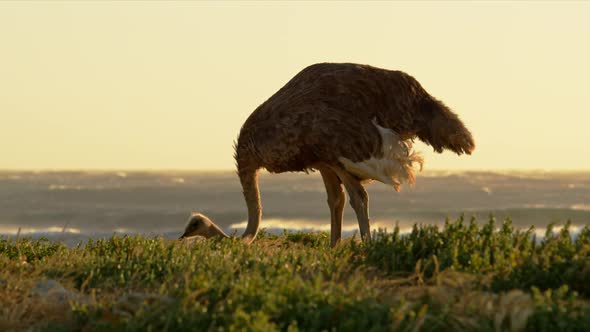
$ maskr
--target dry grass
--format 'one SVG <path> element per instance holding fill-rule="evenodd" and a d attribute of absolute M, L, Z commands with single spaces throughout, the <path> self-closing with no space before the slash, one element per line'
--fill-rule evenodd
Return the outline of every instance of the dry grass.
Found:
<path fill-rule="evenodd" d="M 154 330 L 251 330 L 255 331 L 298 330 L 310 331 L 332 329 L 344 331 L 372 330 L 429 331 L 549 331 L 557 329 L 585 330 L 590 327 L 590 305 L 585 295 L 580 296 L 570 289 L 578 286 L 583 293 L 585 285 L 576 281 L 590 279 L 587 273 L 588 247 L 584 240 L 549 242 L 543 248 L 532 247 L 527 250 L 536 250 L 541 264 L 550 272 L 553 264 L 563 264 L 563 256 L 556 256 L 561 251 L 571 254 L 568 265 L 581 267 L 571 274 L 571 285 L 562 277 L 564 287 L 500 287 L 496 285 L 519 285 L 534 266 L 524 250 L 518 247 L 522 261 L 500 260 L 497 252 L 494 265 L 481 264 L 482 272 L 473 271 L 473 266 L 447 265 L 444 246 L 422 257 L 411 252 L 421 243 L 421 253 L 428 252 L 423 244 L 438 243 L 439 233 L 428 231 L 406 239 L 378 238 L 368 247 L 351 238 L 334 249 L 330 249 L 327 234 L 286 234 L 277 237 L 266 234 L 249 247 L 236 240 L 182 242 L 136 237 L 117 238 L 89 243 L 85 248 L 67 248 L 52 243 L 23 240 L 17 243 L 0 239 L 0 331 L 23 331 L 31 328 L 49 331 L 85 330 L 135 331 Z M 490 252 L 486 247 L 476 247 L 477 243 L 472 246 L 459 244 L 457 248 L 474 252 L 450 251 L 460 258 L 468 254 L 479 264 L 484 260 L 477 255 Z M 38 290 L 42 280 L 54 280 L 59 287 L 52 293 Z M 511 234 L 505 232 L 492 240 L 509 243 Z M 446 237 L 468 238 L 458 227 Z M 513 239 L 523 243 L 521 235 L 516 234 Z M 407 258 L 415 258 L 412 266 Z M 552 274 L 545 274 L 551 283 Z"/>

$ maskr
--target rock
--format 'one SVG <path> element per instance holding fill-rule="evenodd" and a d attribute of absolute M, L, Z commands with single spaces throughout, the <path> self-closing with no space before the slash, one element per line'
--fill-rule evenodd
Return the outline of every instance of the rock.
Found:
<path fill-rule="evenodd" d="M 50 302 L 57 304 L 67 304 L 72 301 L 87 303 L 88 299 L 83 295 L 77 292 L 68 290 L 63 287 L 59 282 L 55 280 L 50 279 L 48 280 L 44 280 L 38 281 L 32 291 L 32 295 L 40 297 L 43 301 Z"/>

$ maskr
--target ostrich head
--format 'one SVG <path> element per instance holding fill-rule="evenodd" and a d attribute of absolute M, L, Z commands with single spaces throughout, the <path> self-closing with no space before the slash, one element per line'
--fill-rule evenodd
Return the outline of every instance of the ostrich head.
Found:
<path fill-rule="evenodd" d="M 416 134 L 423 141 L 433 147 L 435 151 L 440 153 L 445 149 L 451 150 L 459 155 L 463 153 L 471 154 L 475 147 L 475 143 L 471 134 L 456 114 L 441 102 L 433 98 L 428 98 L 420 104 L 420 112 L 423 119 L 420 128 Z"/>
<path fill-rule="evenodd" d="M 199 213 L 193 213 L 191 216 L 183 234 L 180 238 L 181 239 L 194 236 L 201 236 L 206 238 L 210 238 L 215 236 L 228 237 L 227 235 L 206 216 Z"/>

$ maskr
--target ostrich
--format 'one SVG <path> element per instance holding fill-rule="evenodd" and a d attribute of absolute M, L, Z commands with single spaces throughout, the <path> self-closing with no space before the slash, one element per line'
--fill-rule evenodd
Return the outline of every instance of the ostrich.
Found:
<path fill-rule="evenodd" d="M 257 236 L 262 212 L 258 183 L 258 172 L 262 167 L 272 173 L 318 170 L 325 185 L 331 217 L 331 246 L 335 246 L 341 239 L 342 217 L 346 196 L 344 187 L 350 196 L 350 203 L 357 216 L 361 237 L 365 241 L 369 241 L 371 236 L 368 208 L 369 198 L 362 183 L 376 180 L 392 186 L 399 192 L 402 182 L 414 184 L 414 163 L 422 166 L 423 158 L 412 150 L 412 142 L 416 137 L 432 147 L 438 154 L 447 149 L 459 154 L 471 154 L 475 147 L 472 135 L 455 113 L 425 90 L 415 78 L 401 71 L 394 71 L 352 63 L 320 63 L 306 67 L 252 113 L 241 127 L 235 150 L 237 169 L 248 211 L 247 227 L 241 238 L 248 244 Z M 182 238 L 198 235 L 206 237 L 229 237 L 207 217 L 195 212 L 190 218 Z"/>

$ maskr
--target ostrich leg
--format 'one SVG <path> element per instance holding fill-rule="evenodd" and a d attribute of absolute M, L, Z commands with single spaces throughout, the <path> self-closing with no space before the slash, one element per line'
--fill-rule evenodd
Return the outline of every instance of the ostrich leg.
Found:
<path fill-rule="evenodd" d="M 330 209 L 331 217 L 331 247 L 335 247 L 341 239 L 342 233 L 342 220 L 344 205 L 345 205 L 346 195 L 342 186 L 342 183 L 334 171 L 326 166 L 321 166 L 317 168 L 320 172 L 326 188 L 327 196 L 327 201 Z"/>
<path fill-rule="evenodd" d="M 338 176 L 344 185 L 350 197 L 350 203 L 357 216 L 360 231 L 363 241 L 371 241 L 371 236 L 368 207 L 369 199 L 368 194 L 358 179 L 342 168 L 335 166 L 331 166 L 331 168 Z"/>

